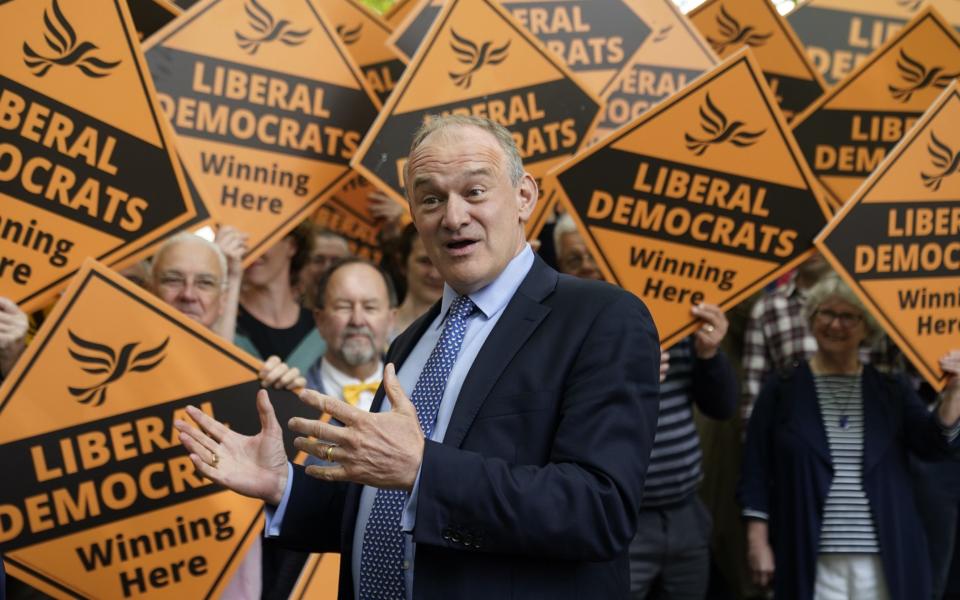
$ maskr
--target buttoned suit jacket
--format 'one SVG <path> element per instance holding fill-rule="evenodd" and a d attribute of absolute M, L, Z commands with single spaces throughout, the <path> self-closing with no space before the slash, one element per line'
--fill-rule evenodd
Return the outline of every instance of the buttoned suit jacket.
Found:
<path fill-rule="evenodd" d="M 427 440 L 420 471 L 415 529 L 414 598 L 626 598 L 629 586 L 627 547 L 635 532 L 644 479 L 657 423 L 659 358 L 658 336 L 648 311 L 639 298 L 608 284 L 560 275 L 538 257 L 484 343 L 464 381 L 442 443 Z M 310 551 L 341 551 L 340 599 L 355 599 L 350 565 L 361 485 L 320 482 L 296 468 L 279 540 L 288 545 Z M 399 369 L 439 311 L 439 303 L 395 340 L 386 358 Z M 378 411 L 384 396 L 379 389 L 372 410 Z"/>

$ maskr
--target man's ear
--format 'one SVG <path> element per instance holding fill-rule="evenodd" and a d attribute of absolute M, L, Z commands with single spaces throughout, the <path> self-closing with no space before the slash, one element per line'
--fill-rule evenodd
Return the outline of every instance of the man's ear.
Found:
<path fill-rule="evenodd" d="M 525 172 L 520 182 L 518 189 L 518 204 L 520 220 L 522 223 L 526 223 L 532 214 L 538 200 L 539 192 L 536 181 L 531 174 Z"/>

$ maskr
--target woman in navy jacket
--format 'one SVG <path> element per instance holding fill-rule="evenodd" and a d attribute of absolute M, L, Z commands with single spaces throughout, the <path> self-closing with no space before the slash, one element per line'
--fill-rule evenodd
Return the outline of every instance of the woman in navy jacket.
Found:
<path fill-rule="evenodd" d="M 850 556 L 825 554 L 822 544 L 836 534 L 824 527 L 824 513 L 837 468 L 828 437 L 848 429 L 846 406 L 838 419 L 836 406 L 818 397 L 817 377 L 839 375 L 860 383 L 856 409 L 857 419 L 849 434 L 862 439 L 862 471 L 862 490 L 868 501 L 866 522 L 872 521 L 881 569 L 877 569 L 878 591 L 885 587 L 890 598 L 929 598 L 931 582 L 927 547 L 913 498 L 907 466 L 907 449 L 925 458 L 947 457 L 959 445 L 956 426 L 960 412 L 960 351 L 954 351 L 941 360 L 941 367 L 952 377 L 937 412 L 927 412 L 906 380 L 885 375 L 859 363 L 859 346 L 876 328 L 861 303 L 838 277 L 830 275 L 811 290 L 806 312 L 819 349 L 810 361 L 796 364 L 792 372 L 769 377 L 761 393 L 749 423 L 738 496 L 748 523 L 748 559 L 755 582 L 765 585 L 772 579 L 777 599 L 814 597 L 815 587 L 822 580 L 825 558 Z"/>

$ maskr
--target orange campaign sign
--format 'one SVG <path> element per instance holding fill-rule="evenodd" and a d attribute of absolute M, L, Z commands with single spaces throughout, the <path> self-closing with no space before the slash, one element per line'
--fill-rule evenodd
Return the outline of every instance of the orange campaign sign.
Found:
<path fill-rule="evenodd" d="M 960 74 L 960 37 L 935 9 L 929 8 L 920 13 L 846 79 L 822 96 L 792 122 L 795 137 L 822 186 L 835 204 L 842 205 L 877 166 L 951 80 Z"/>
<path fill-rule="evenodd" d="M 938 359 L 957 346 L 960 339 L 960 175 L 960 92 L 955 81 L 950 85 L 817 238 L 816 244 L 934 389 L 943 390 L 947 378 L 939 368 Z"/>
<path fill-rule="evenodd" d="M 0 549 L 9 572 L 42 591 L 59 598 L 211 598 L 222 593 L 250 543 L 260 533 L 263 503 L 227 491 L 199 475 L 181 444 L 172 420 L 186 417 L 185 406 L 194 405 L 240 432 L 252 435 L 261 429 L 253 400 L 259 387 L 256 360 L 104 266 L 88 259 L 0 389 L 0 453 L 4 458 L 6 482 L 0 489 Z M 309 415 L 307 407 L 289 392 L 270 394 L 282 424 L 292 415 Z M 292 457 L 292 435 L 288 432 L 285 442 Z"/>
<path fill-rule="evenodd" d="M 960 4 L 953 0 L 833 0 L 808 0 L 799 4 L 786 18 L 804 45 L 813 64 L 829 84 L 834 84 L 845 78 L 865 61 L 869 55 L 902 29 L 905 24 L 924 5 L 934 6 L 955 28 L 960 27 Z"/>
<path fill-rule="evenodd" d="M 337 600 L 338 593 L 339 574 L 341 555 L 333 553 L 313 554 L 309 556 L 288 600 Z"/>
<path fill-rule="evenodd" d="M 382 254 L 378 237 L 382 224 L 371 212 L 369 206 L 369 196 L 382 192 L 360 174 L 352 173 L 337 192 L 324 202 L 313 216 L 313 222 L 324 228 L 342 235 L 347 239 L 352 254 L 379 262 Z M 401 203 L 406 211 L 407 205 L 405 201 Z M 390 201 L 398 201 L 391 196 Z"/>
<path fill-rule="evenodd" d="M 397 0 L 383 13 L 383 18 L 392 30 L 396 29 L 405 19 L 410 12 L 417 6 L 418 2 L 415 0 Z"/>
<path fill-rule="evenodd" d="M 599 92 L 633 54 L 651 31 L 646 20 L 649 0 L 502 0 L 501 4 L 529 31 L 538 38 L 570 68 L 591 91 Z M 425 0 L 396 30 L 391 39 L 401 56 L 409 57 L 413 56 L 444 4 L 443 0 Z"/>
<path fill-rule="evenodd" d="M 591 137 L 603 137 L 638 117 L 658 102 L 674 94 L 706 71 L 711 69 L 719 62 L 715 54 L 700 33 L 678 9 L 672 0 L 648 0 L 644 5 L 643 18 L 651 26 L 652 32 L 614 78 L 599 94 L 606 107 Z"/>
<path fill-rule="evenodd" d="M 606 279 L 638 295 L 649 307 L 666 348 L 697 329 L 690 308 L 701 301 L 716 304 L 726 311 L 805 259 L 813 248 L 813 239 L 826 222 L 828 208 L 813 191 L 815 181 L 755 60 L 745 48 L 639 118 L 551 172 L 559 181 L 559 198 L 572 215 Z"/>
<path fill-rule="evenodd" d="M 349 163 L 379 106 L 363 75 L 349 55 L 332 24 L 318 11 L 313 0 L 204 0 L 147 41 L 146 55 L 164 113 L 178 134 L 177 150 L 214 221 L 234 226 L 250 235 L 246 264 L 250 263 L 316 210 L 322 201 L 336 190 L 349 173 Z"/>
<path fill-rule="evenodd" d="M 323 0 L 319 7 L 333 25 L 348 51 L 365 75 L 370 88 L 377 96 L 381 103 L 385 101 L 401 76 L 405 65 L 392 48 L 387 46 L 387 41 L 392 31 L 385 21 L 359 0 Z"/>
<path fill-rule="evenodd" d="M 197 214 L 171 146 L 173 136 L 159 113 L 155 92 L 147 74 L 126 3 L 118 0 L 21 0 L 0 4 L 0 216 L 0 296 L 11 298 L 28 312 L 42 307 L 55 298 L 88 255 L 113 265 L 132 252 L 150 250 L 163 236 L 180 229 Z M 105 98 L 124 98 L 122 103 L 104 102 Z"/>
<path fill-rule="evenodd" d="M 511 131 L 527 170 L 536 177 L 543 175 L 549 168 L 575 153 L 585 140 L 585 134 L 599 113 L 600 105 L 594 95 L 582 87 L 566 67 L 494 0 L 450 0 L 436 20 L 428 37 L 408 67 L 393 94 L 364 139 L 351 163 L 354 168 L 403 203 L 402 173 L 413 134 L 428 115 L 461 114 L 489 117 Z"/>
<path fill-rule="evenodd" d="M 556 207 L 558 203 L 557 194 L 557 188 L 558 184 L 554 178 L 545 175 L 540 181 L 539 190 L 539 196 L 537 202 L 531 215 L 525 226 L 526 236 L 528 240 L 534 240 L 538 239 L 545 225 L 555 213 Z"/>
<path fill-rule="evenodd" d="M 136 30 L 141 41 L 153 34 L 182 13 L 182 9 L 168 0 L 127 0 Z"/>
<path fill-rule="evenodd" d="M 725 58 L 744 46 L 748 46 L 752 49 L 783 112 L 788 121 L 808 106 L 826 90 L 827 86 L 819 72 L 813 67 L 805 53 L 804 48 L 790 26 L 770 0 L 708 0 L 689 14 L 691 21 L 697 26 L 720 57 Z"/>

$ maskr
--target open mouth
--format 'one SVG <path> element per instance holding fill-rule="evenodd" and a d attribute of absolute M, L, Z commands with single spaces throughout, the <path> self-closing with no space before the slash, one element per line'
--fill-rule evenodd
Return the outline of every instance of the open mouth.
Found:
<path fill-rule="evenodd" d="M 477 243 L 476 240 L 466 239 L 456 240 L 447 243 L 446 246 L 448 250 L 454 253 L 459 253 L 464 251 L 470 248 Z"/>

